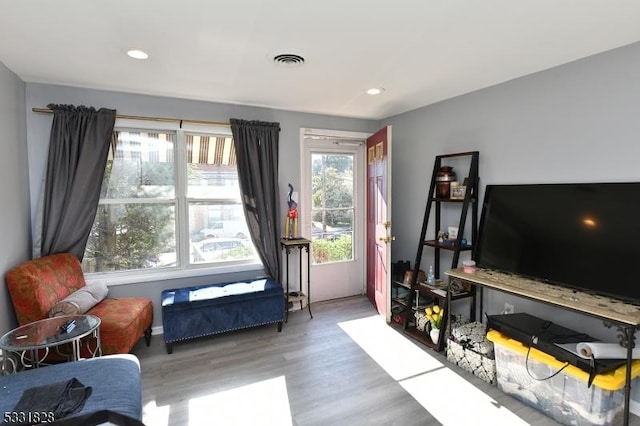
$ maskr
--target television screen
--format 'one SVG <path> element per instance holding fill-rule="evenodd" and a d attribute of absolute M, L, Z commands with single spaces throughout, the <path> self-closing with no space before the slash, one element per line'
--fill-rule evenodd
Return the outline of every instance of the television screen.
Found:
<path fill-rule="evenodd" d="M 546 184 L 490 185 L 486 187 L 475 254 L 475 259 L 478 266 L 517 274 L 551 283 L 613 297 L 640 304 L 640 286 L 634 272 L 635 265 L 640 263 L 640 183 L 581 183 L 577 184 Z"/>

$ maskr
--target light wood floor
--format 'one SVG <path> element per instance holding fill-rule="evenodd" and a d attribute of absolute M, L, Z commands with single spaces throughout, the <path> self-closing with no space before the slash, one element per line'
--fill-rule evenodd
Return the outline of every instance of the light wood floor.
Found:
<path fill-rule="evenodd" d="M 557 425 L 555 421 L 448 362 L 445 356 L 413 342 L 380 320 L 370 302 L 363 296 L 312 304 L 314 318 L 310 319 L 307 311 L 293 311 L 280 334 L 273 325 L 213 336 L 174 345 L 174 353 L 168 356 L 161 336 L 153 336 L 150 348 L 140 342 L 133 350 L 141 362 L 143 385 L 144 423 L 148 426 L 179 425 L 315 425 L 493 425 Z M 632 424 L 640 424 L 636 416 L 632 416 Z"/>

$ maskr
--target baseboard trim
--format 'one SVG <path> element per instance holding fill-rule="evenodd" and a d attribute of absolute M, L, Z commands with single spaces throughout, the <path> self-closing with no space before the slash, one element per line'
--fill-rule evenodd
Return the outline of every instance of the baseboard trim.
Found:
<path fill-rule="evenodd" d="M 163 333 L 163 327 L 161 326 L 152 326 L 152 335 L 162 335 Z"/>

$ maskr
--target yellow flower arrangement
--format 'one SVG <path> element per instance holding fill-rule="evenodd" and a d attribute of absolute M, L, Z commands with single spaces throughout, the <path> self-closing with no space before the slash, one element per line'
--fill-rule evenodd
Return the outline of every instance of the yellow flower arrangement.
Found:
<path fill-rule="evenodd" d="M 429 320 L 431 322 L 432 328 L 440 329 L 443 321 L 444 309 L 440 308 L 437 304 L 432 307 L 426 307 L 425 312 L 426 316 Z"/>

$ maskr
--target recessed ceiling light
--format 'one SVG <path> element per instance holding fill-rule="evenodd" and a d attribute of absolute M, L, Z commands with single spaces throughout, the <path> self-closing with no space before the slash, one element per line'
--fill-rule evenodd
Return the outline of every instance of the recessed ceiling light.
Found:
<path fill-rule="evenodd" d="M 126 53 L 130 57 L 136 59 L 143 60 L 148 58 L 149 57 L 148 53 L 140 49 L 128 49 Z"/>
<path fill-rule="evenodd" d="M 377 95 L 382 93 L 385 89 L 383 88 L 371 88 L 367 90 L 366 93 L 370 95 Z"/>

